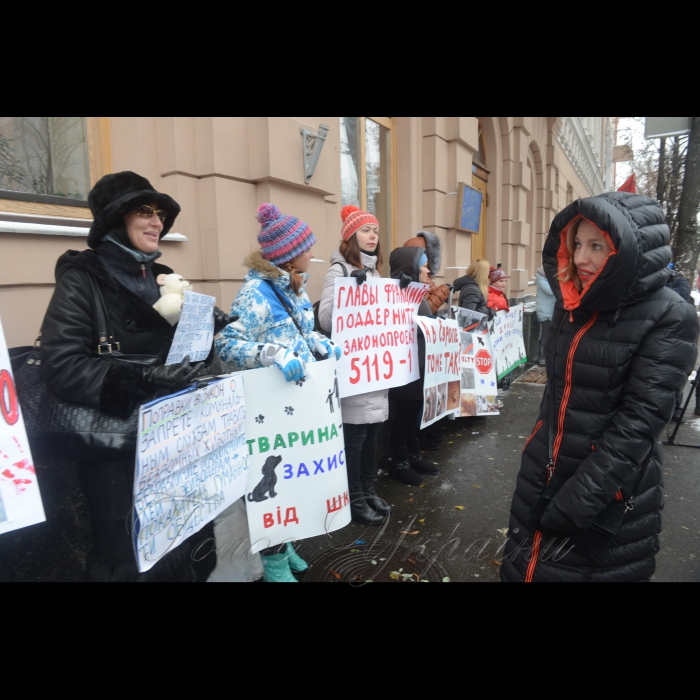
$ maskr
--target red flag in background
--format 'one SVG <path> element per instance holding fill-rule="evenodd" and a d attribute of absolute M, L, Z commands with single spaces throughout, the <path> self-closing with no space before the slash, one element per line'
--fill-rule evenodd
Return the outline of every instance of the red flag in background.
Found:
<path fill-rule="evenodd" d="M 636 178 L 635 174 L 631 174 L 633 175 L 619 188 L 618 192 L 626 192 L 635 194 L 637 193 L 636 182 Z"/>

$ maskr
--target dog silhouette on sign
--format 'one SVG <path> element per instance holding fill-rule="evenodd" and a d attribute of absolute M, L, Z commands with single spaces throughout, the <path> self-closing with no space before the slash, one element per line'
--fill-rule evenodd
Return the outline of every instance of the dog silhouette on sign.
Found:
<path fill-rule="evenodd" d="M 272 456 L 267 459 L 265 464 L 262 469 L 263 473 L 263 477 L 261 481 L 255 488 L 252 493 L 248 495 L 248 502 L 262 503 L 268 499 L 268 493 L 270 499 L 276 498 L 278 494 L 274 491 L 277 483 L 276 469 L 282 461 L 282 457 L 276 456 Z"/>

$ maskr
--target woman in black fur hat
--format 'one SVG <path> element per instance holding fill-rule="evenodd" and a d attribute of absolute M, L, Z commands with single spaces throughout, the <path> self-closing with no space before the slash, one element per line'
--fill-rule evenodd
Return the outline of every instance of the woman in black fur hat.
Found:
<path fill-rule="evenodd" d="M 204 368 L 190 365 L 188 357 L 181 365 L 165 366 L 176 329 L 152 308 L 161 295 L 156 277 L 173 271 L 158 263 L 160 240 L 170 231 L 181 208 L 170 196 L 157 192 L 146 179 L 129 171 L 103 177 L 88 195 L 94 220 L 87 242 L 91 249 L 83 252 L 69 251 L 58 260 L 56 271 L 57 285 L 42 327 L 42 377 L 54 394 L 63 400 L 92 407 L 109 416 L 128 418 L 142 402 L 186 388 Z M 100 463 L 80 463 L 76 466 L 91 514 L 94 549 L 88 557 L 87 576 L 89 581 L 206 581 L 216 563 L 214 556 L 196 563 L 191 556 L 197 545 L 213 537 L 213 526 L 206 527 L 160 561 L 150 572 L 139 576 L 128 526 L 131 511 L 135 465 L 134 455 L 125 456 L 115 451 L 113 460 Z M 122 354 L 157 356 L 161 363 L 148 366 L 106 360 L 98 356 L 99 339 L 94 316 L 93 293 L 89 276 L 97 282 L 105 301 L 112 332 Z M 217 331 L 227 325 L 228 316 L 216 310 Z"/>

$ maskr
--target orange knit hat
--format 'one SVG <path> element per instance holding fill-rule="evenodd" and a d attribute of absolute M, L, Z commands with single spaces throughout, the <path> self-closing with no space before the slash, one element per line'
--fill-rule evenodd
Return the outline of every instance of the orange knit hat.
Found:
<path fill-rule="evenodd" d="M 343 208 L 341 212 L 341 217 L 344 223 L 343 229 L 341 234 L 343 241 L 347 242 L 359 229 L 368 224 L 372 224 L 379 227 L 379 222 L 373 214 L 361 211 L 357 206 L 349 205 Z"/>

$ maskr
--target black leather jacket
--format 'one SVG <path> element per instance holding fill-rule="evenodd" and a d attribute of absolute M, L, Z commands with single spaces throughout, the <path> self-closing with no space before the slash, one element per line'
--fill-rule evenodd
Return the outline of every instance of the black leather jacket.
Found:
<path fill-rule="evenodd" d="M 128 417 L 147 396 L 142 386 L 143 369 L 123 362 L 109 362 L 97 356 L 98 339 L 94 321 L 94 303 L 87 275 L 92 275 L 100 286 L 109 315 L 113 334 L 120 344 L 122 354 L 156 355 L 165 363 L 176 330 L 146 302 L 112 278 L 94 251 L 88 250 L 84 252 L 69 251 L 58 260 L 56 271 L 57 285 L 42 326 L 42 376 L 55 395 L 64 400 L 96 408 L 108 415 Z M 173 273 L 169 268 L 154 262 L 152 272 L 155 276 Z"/>

